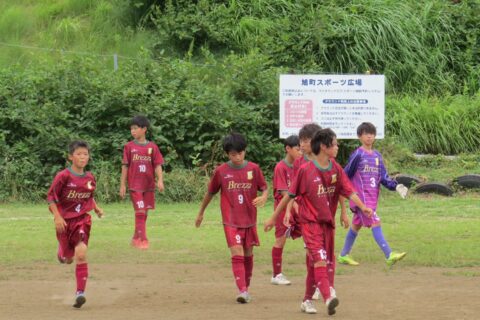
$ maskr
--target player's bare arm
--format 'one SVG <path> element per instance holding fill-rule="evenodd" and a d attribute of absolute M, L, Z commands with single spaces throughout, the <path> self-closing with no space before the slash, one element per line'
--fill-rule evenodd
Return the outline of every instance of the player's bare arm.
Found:
<path fill-rule="evenodd" d="M 64 232 L 67 224 L 61 215 L 56 204 L 52 202 L 49 206 L 49 209 L 52 213 L 54 217 L 54 222 L 57 232 L 62 233 Z"/>
<path fill-rule="evenodd" d="M 373 214 L 373 210 L 370 208 L 366 207 L 366 206 L 360 199 L 357 194 L 353 194 L 350 198 L 360 209 L 367 217 L 371 217 Z"/>
<path fill-rule="evenodd" d="M 294 201 L 292 201 L 288 203 L 285 211 L 286 211 L 284 218 L 282 222 L 286 227 L 290 227 L 290 220 L 292 208 L 296 210 L 295 207 L 296 202 Z M 285 195 L 289 195 L 287 191 L 283 191 L 281 192 L 282 198 L 282 200 Z"/>
<path fill-rule="evenodd" d="M 100 219 L 101 218 L 104 216 L 104 212 L 102 208 L 98 207 L 98 206 L 95 200 L 93 200 L 94 206 L 94 211 Z"/>
<path fill-rule="evenodd" d="M 287 194 L 282 198 L 282 199 L 275 210 L 271 217 L 264 222 L 264 231 L 267 232 L 271 230 L 275 224 L 275 222 L 279 214 L 285 209 L 289 202 L 294 200 Z"/>
<path fill-rule="evenodd" d="M 252 202 L 253 205 L 258 208 L 259 207 L 263 207 L 265 204 L 267 200 L 268 196 L 268 190 L 266 189 L 264 190 L 263 190 L 261 195 L 255 198 Z"/>
<path fill-rule="evenodd" d="M 341 226 L 345 228 L 346 230 L 350 226 L 349 217 L 348 219 L 347 210 L 346 199 L 342 196 L 340 196 L 339 198 L 340 208 L 341 206 L 340 222 Z"/>
<path fill-rule="evenodd" d="M 213 198 L 213 195 L 207 192 L 205 195 L 200 208 L 199 212 L 195 221 L 195 225 L 197 228 L 200 227 L 201 223 L 202 223 L 205 210 L 210 202 Z"/>
<path fill-rule="evenodd" d="M 121 179 L 120 184 L 120 189 L 119 194 L 122 199 L 124 199 L 126 194 L 126 184 L 128 172 L 128 166 L 124 164 L 125 165 L 122 165 Z"/>
<path fill-rule="evenodd" d="M 159 165 L 155 168 L 155 172 L 157 179 L 157 187 L 160 193 L 164 191 L 163 174 L 162 166 L 160 165 Z"/>

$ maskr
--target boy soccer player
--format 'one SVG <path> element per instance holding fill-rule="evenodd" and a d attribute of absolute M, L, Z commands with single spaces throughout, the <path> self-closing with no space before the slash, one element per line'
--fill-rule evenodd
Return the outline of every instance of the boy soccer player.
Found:
<path fill-rule="evenodd" d="M 73 307 L 79 308 L 86 302 L 85 289 L 88 276 L 88 265 L 86 256 L 91 226 L 91 216 L 87 213 L 93 209 L 100 219 L 103 214 L 103 210 L 97 205 L 94 199 L 94 193 L 96 186 L 96 182 L 94 176 L 89 172 L 84 171 L 88 163 L 90 149 L 87 143 L 83 141 L 74 141 L 69 146 L 69 153 L 68 157 L 71 162 L 71 167 L 60 171 L 55 177 L 47 195 L 47 200 L 49 204 L 49 210 L 54 214 L 54 222 L 56 230 L 56 234 L 59 244 L 57 256 L 60 263 L 72 264 L 74 257 L 76 261 L 76 275 L 77 287 L 75 301 Z"/>
<path fill-rule="evenodd" d="M 403 258 L 407 254 L 404 252 L 398 253 L 392 252 L 388 244 L 383 235 L 379 218 L 376 212 L 381 184 L 390 190 L 396 190 L 403 199 L 407 196 L 408 189 L 389 177 L 385 168 L 381 154 L 376 150 L 373 149 L 376 133 L 376 128 L 372 123 L 364 122 L 357 129 L 357 135 L 362 145 L 353 152 L 350 157 L 347 165 L 344 170 L 352 182 L 359 195 L 360 199 L 369 207 L 373 209 L 373 215 L 370 217 L 365 216 L 355 203 L 350 202 L 350 208 L 354 214 L 351 227 L 347 233 L 344 246 L 338 259 L 339 263 L 350 265 L 359 265 L 349 254 L 359 231 L 364 226 L 372 229 L 372 235 L 385 256 L 387 265 L 391 266 Z"/>
<path fill-rule="evenodd" d="M 284 142 L 284 148 L 286 153 L 286 157 L 275 165 L 273 180 L 274 207 L 276 207 L 284 195 L 288 192 L 293 176 L 293 162 L 302 155 L 300 151 L 298 136 L 293 135 L 286 138 Z M 292 283 L 282 274 L 282 256 L 283 250 L 286 240 L 287 228 L 283 222 L 285 211 L 283 211 L 277 218 L 275 226 L 275 243 L 272 249 L 272 255 L 273 275 L 270 282 L 275 285 L 288 285 Z"/>
<path fill-rule="evenodd" d="M 329 128 L 318 131 L 311 142 L 312 150 L 315 155 L 314 159 L 306 164 L 301 166 L 289 190 L 289 195 L 285 195 L 275 210 L 271 218 L 265 222 L 265 231 L 269 231 L 273 226 L 276 218 L 283 208 L 297 196 L 301 197 L 299 204 L 299 221 L 301 225 L 302 235 L 307 251 L 307 268 L 306 289 L 304 299 L 301 305 L 301 312 L 312 313 L 317 312 L 311 300 L 316 286 L 318 287 L 325 302 L 329 315 L 335 314 L 339 301 L 334 290 L 332 290 L 327 273 L 327 265 L 334 260 L 334 241 L 335 215 L 340 195 L 351 199 L 367 215 L 372 213 L 371 209 L 366 207 L 354 192 L 349 180 L 341 167 L 332 160 L 337 155 L 338 147 L 335 133 Z"/>
<path fill-rule="evenodd" d="M 305 125 L 299 130 L 300 147 L 304 156 L 299 158 L 294 163 L 294 177 L 295 177 L 300 167 L 315 158 L 315 155 L 312 150 L 311 141 L 315 135 L 321 128 L 317 123 L 310 123 Z M 346 208 L 345 201 L 341 195 L 339 199 L 341 210 L 340 222 L 343 227 L 348 228 L 349 222 L 346 212 Z M 334 290 L 335 267 L 335 260 L 328 261 L 327 270 L 330 285 L 332 286 L 332 290 Z M 297 197 L 296 201 L 289 204 L 286 210 L 286 216 L 288 219 L 291 215 L 291 207 L 294 206 L 294 212 L 299 210 L 296 207 L 296 203 L 301 202 L 301 197 Z M 320 298 L 321 294 L 317 287 L 312 298 L 313 300 L 317 300 Z M 294 229 L 299 229 L 299 226 L 293 226 Z M 285 224 L 289 224 L 289 221 L 284 221 Z M 335 162 L 333 158 L 330 161 Z M 308 262 L 308 254 L 306 258 Z"/>
<path fill-rule="evenodd" d="M 203 199 L 195 224 L 197 228 L 201 225 L 206 208 L 216 193 L 221 190 L 221 205 L 222 220 L 227 243 L 231 253 L 232 270 L 239 292 L 236 301 L 240 303 L 247 303 L 251 300 L 248 290 L 253 270 L 253 246 L 259 246 L 259 241 L 256 228 L 257 208 L 264 205 L 268 196 L 267 185 L 260 167 L 256 164 L 245 160 L 245 151 L 248 144 L 242 134 L 232 133 L 224 137 L 223 148 L 230 161 L 217 167 L 209 183 L 208 190 Z M 261 196 L 258 196 L 258 191 L 261 191 Z"/>
<path fill-rule="evenodd" d="M 148 210 L 155 210 L 155 174 L 157 178 L 157 187 L 160 193 L 164 191 L 162 167 L 164 162 L 163 157 L 157 145 L 153 142 L 146 140 L 146 133 L 149 126 L 149 122 L 147 118 L 143 116 L 136 116 L 131 120 L 130 131 L 134 140 L 129 142 L 124 146 L 120 187 L 120 195 L 122 199 L 126 196 L 126 183 L 128 177 L 128 185 L 130 193 L 130 197 L 133 204 L 135 215 L 135 228 L 133 237 L 131 243 L 133 247 L 140 249 L 148 249 L 149 244 L 146 232 L 146 223 L 148 215 Z"/>

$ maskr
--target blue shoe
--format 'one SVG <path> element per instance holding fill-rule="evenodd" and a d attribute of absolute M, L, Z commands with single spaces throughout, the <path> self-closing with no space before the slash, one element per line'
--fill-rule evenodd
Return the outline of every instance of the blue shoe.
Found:
<path fill-rule="evenodd" d="M 76 293 L 75 304 L 74 302 L 73 307 L 77 308 L 81 308 L 84 303 L 85 305 L 86 299 L 84 292 L 80 291 Z"/>

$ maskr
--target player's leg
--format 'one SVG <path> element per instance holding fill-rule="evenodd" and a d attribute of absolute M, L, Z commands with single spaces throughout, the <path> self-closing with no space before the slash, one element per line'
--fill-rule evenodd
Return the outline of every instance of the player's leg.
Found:
<path fill-rule="evenodd" d="M 303 300 L 301 304 L 301 311 L 310 314 L 318 313 L 314 306 L 312 301 L 314 293 L 316 289 L 314 270 L 314 267 L 307 250 L 306 254 L 306 258 L 305 265 L 306 263 L 307 274 L 305 282 L 305 294 Z"/>
<path fill-rule="evenodd" d="M 253 246 L 244 246 L 244 260 L 245 274 L 245 278 L 247 290 L 250 286 L 251 281 L 253 273 L 254 258 L 253 253 Z"/>
<path fill-rule="evenodd" d="M 364 215 L 360 212 L 354 212 L 354 216 L 352 220 L 352 224 L 347 234 L 345 239 L 343 248 L 338 258 L 338 263 L 349 265 L 356 266 L 360 264 L 349 255 L 353 246 L 357 236 L 363 224 Z"/>
<path fill-rule="evenodd" d="M 335 309 L 338 305 L 339 301 L 337 297 L 332 295 L 331 287 L 329 282 L 327 269 L 328 253 L 330 250 L 329 244 L 333 243 L 333 239 L 326 239 L 333 236 L 333 232 L 327 225 L 319 224 L 309 224 L 309 232 L 305 232 L 302 225 L 302 232 L 304 232 L 304 239 L 309 255 L 314 267 L 314 276 L 316 285 L 320 292 L 326 304 L 329 316 L 335 314 Z"/>
<path fill-rule="evenodd" d="M 131 241 L 132 246 L 139 249 L 143 249 L 142 242 L 145 238 L 145 231 L 146 213 L 144 197 L 142 192 L 130 191 L 130 197 L 134 208 L 135 216 L 135 225 L 134 234 Z"/>
<path fill-rule="evenodd" d="M 230 250 L 231 256 L 232 271 L 234 276 L 235 282 L 239 291 L 239 295 L 237 297 L 237 302 L 241 303 L 245 303 L 249 302 L 249 298 L 245 275 L 246 275 L 245 268 L 244 245 L 244 234 L 241 229 L 238 229 L 234 227 L 224 225 L 224 230 L 228 246 Z"/>
<path fill-rule="evenodd" d="M 75 251 L 76 269 L 75 271 L 77 287 L 75 301 L 73 307 L 80 308 L 86 301 L 85 294 L 85 290 L 88 277 L 88 266 L 86 254 L 87 254 L 87 245 L 82 241 L 75 247 Z"/>
<path fill-rule="evenodd" d="M 392 252 L 390 247 L 383 234 L 380 221 L 372 225 L 372 234 L 377 244 L 384 254 L 385 256 L 387 265 L 390 266 L 394 265 L 398 261 L 404 258 L 406 254 L 405 252 Z"/>
<path fill-rule="evenodd" d="M 70 246 L 68 237 L 69 233 L 68 226 L 68 219 L 67 221 L 67 227 L 65 231 L 66 232 L 59 233 L 57 232 L 58 247 L 57 254 L 57 258 L 60 263 L 64 264 L 70 264 L 73 262 L 74 258 L 74 247 Z"/>
<path fill-rule="evenodd" d="M 272 248 L 272 262 L 273 272 L 271 280 L 271 283 L 277 285 L 289 285 L 292 283 L 283 275 L 282 271 L 283 249 L 286 242 L 286 238 L 285 234 L 287 229 L 284 230 L 277 227 L 276 232 L 276 237 L 275 242 Z M 277 229 L 279 231 L 277 234 Z"/>
<path fill-rule="evenodd" d="M 151 210 L 155 209 L 155 193 L 150 191 L 148 191 L 143 193 L 143 197 L 145 212 L 145 214 L 143 218 L 143 222 L 141 225 L 141 246 L 140 244 L 141 249 L 148 249 L 149 247 L 149 243 L 147 235 L 146 225 L 148 217 L 148 211 Z"/>

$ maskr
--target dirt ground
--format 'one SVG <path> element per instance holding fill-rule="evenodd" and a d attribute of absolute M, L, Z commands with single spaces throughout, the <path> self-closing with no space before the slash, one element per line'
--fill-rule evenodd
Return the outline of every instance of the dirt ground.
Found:
<path fill-rule="evenodd" d="M 269 283 L 268 266 L 255 266 L 252 286 L 250 290 L 253 300 L 250 304 L 240 305 L 235 302 L 236 291 L 230 269 L 225 266 L 179 265 L 170 264 L 144 265 L 137 264 L 103 265 L 92 263 L 90 267 L 90 276 L 87 288 L 87 302 L 80 310 L 72 308 L 74 284 L 74 265 L 40 265 L 25 267 L 0 267 L 0 319 L 129 319 L 197 319 L 299 319 L 328 318 L 324 306 L 317 301 L 318 314 L 314 315 L 301 314 L 299 307 L 304 290 L 304 276 L 290 277 L 293 282 L 291 286 L 274 286 Z M 458 269 L 418 268 L 397 266 L 392 270 L 387 270 L 381 265 L 366 265 L 358 267 L 341 267 L 335 281 L 340 304 L 333 319 L 386 319 L 390 320 L 401 319 L 480 319 L 480 268 Z"/>

